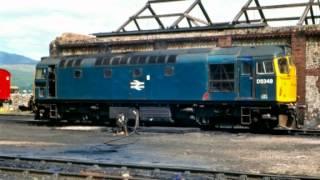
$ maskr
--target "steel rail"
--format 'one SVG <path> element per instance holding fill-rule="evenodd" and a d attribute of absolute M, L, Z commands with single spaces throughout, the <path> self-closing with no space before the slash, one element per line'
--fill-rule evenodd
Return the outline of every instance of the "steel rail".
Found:
<path fill-rule="evenodd" d="M 90 167 L 93 166 L 97 166 L 101 168 L 114 168 L 123 169 L 127 171 L 131 175 L 131 172 L 138 171 L 148 171 L 151 177 L 141 177 L 133 175 L 134 176 L 125 177 L 117 175 L 106 174 L 96 173 L 76 173 L 64 172 L 45 170 L 40 170 L 35 167 L 35 168 L 0 167 L 1 172 L 12 172 L 28 174 L 47 175 L 53 175 L 59 177 L 67 177 L 88 178 L 92 178 L 125 179 L 148 179 L 161 178 L 159 177 L 153 177 L 162 172 L 164 173 L 179 174 L 183 177 L 190 177 L 194 176 L 203 177 L 211 177 L 221 179 L 296 179 L 307 180 L 320 179 L 320 177 L 306 176 L 277 175 L 275 174 L 260 174 L 240 172 L 214 171 L 206 169 L 196 168 L 174 167 L 162 166 L 126 164 L 104 163 L 61 159 L 50 159 L 34 158 L 14 156 L 0 156 L 0 161 L 12 161 L 18 164 L 23 165 L 23 160 L 27 163 L 34 163 L 47 164 L 54 163 L 71 166 L 74 165 L 78 165 Z"/>
<path fill-rule="evenodd" d="M 210 131 L 214 132 L 218 132 L 235 133 L 250 133 L 254 135 L 260 135 L 258 134 L 264 135 L 268 135 L 273 136 L 278 135 L 297 136 L 303 136 L 316 137 L 320 137 L 320 130 L 304 129 L 293 129 L 277 128 L 269 130 L 255 130 L 247 128 L 239 128 L 225 127 L 219 128 L 219 127 Z"/>
<path fill-rule="evenodd" d="M 320 136 L 320 130 L 304 129 L 274 129 L 276 130 L 272 130 L 276 133 L 284 133 L 290 135 L 308 136 Z"/>
<path fill-rule="evenodd" d="M 86 175 L 85 173 L 76 173 L 58 172 L 60 173 L 50 171 L 48 170 L 41 170 L 31 169 L 21 168 L 1 167 L 0 165 L 0 174 L 7 173 L 22 174 L 22 176 L 50 176 L 54 177 L 54 179 L 60 178 L 64 178 L 91 179 L 110 179 L 119 180 L 126 179 L 122 176 L 118 176 L 108 175 L 107 174 L 103 175 L 98 174 L 90 173 Z M 133 179 L 131 180 L 138 179 L 143 179 L 141 178 L 134 178 L 130 177 L 127 179 Z"/>

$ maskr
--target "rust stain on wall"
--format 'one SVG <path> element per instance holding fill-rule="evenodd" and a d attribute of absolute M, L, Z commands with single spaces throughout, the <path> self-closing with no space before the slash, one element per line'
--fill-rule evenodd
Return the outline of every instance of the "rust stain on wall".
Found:
<path fill-rule="evenodd" d="M 318 90 L 319 94 L 320 92 L 320 66 L 319 68 L 313 69 L 308 69 L 307 72 L 308 77 L 309 76 L 313 76 L 318 77 L 318 80 L 316 82 L 316 86 Z"/>
<path fill-rule="evenodd" d="M 318 88 L 318 92 L 320 93 L 320 75 L 318 76 L 318 81 L 316 82 L 316 87 Z M 319 69 L 320 70 L 320 69 Z M 320 74 L 320 73 L 319 74 Z"/>

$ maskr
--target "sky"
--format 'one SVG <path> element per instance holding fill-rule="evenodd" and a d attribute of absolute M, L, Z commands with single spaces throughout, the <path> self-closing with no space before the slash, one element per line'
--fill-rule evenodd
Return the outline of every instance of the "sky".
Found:
<path fill-rule="evenodd" d="M 49 55 L 49 45 L 55 38 L 63 33 L 68 32 L 83 34 L 90 34 L 100 32 L 109 32 L 114 31 L 131 16 L 144 6 L 147 0 L 55 0 L 29 0 L 25 1 L 17 0 L 1 0 L 0 13 L 0 51 L 19 54 L 38 60 L 42 57 Z M 202 0 L 213 22 L 224 22 L 231 21 L 247 0 Z M 175 4 L 163 5 L 158 5 L 154 7 L 155 11 L 159 13 L 178 12 L 183 12 L 192 1 L 188 1 Z M 274 1 L 278 4 L 292 2 L 304 2 L 307 0 L 260 0 L 262 5 L 267 5 Z M 144 27 L 150 27 L 155 23 L 147 21 L 141 22 Z M 197 9 L 193 12 L 195 17 L 200 14 Z M 251 17 L 258 17 L 258 13 L 254 12 Z M 172 19 L 168 19 L 164 21 L 169 25 Z M 284 12 L 276 12 L 269 15 L 282 14 Z M 288 14 L 296 13 L 292 10 L 287 12 Z"/>

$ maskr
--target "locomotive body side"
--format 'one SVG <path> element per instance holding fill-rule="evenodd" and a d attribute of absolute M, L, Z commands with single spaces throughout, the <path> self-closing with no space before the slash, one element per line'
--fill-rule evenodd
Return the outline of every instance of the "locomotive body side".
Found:
<path fill-rule="evenodd" d="M 57 78 L 59 78 L 57 85 L 57 95 L 55 99 L 71 101 L 75 100 L 80 101 L 92 101 L 114 103 L 122 102 L 123 103 L 133 103 L 142 102 L 140 103 L 164 102 L 168 103 L 175 102 L 202 101 L 202 95 L 206 92 L 207 84 L 207 70 L 206 55 L 189 55 L 187 56 L 177 56 L 175 62 L 154 64 L 149 63 L 141 64 L 134 64 L 99 66 L 92 64 L 86 66 L 76 67 L 61 67 L 57 68 Z M 83 63 L 88 64 L 93 60 L 88 59 L 84 59 Z M 183 61 L 186 57 L 189 61 Z"/>
<path fill-rule="evenodd" d="M 220 120 L 225 121 L 230 119 L 239 121 L 241 125 L 272 128 L 279 124 L 279 118 L 283 115 L 289 118 L 294 116 L 294 106 L 296 99 L 296 70 L 284 47 L 272 46 L 265 47 L 241 47 L 207 50 L 158 51 L 143 53 L 133 53 L 125 55 L 103 55 L 83 57 L 73 57 L 53 60 L 47 59 L 38 64 L 35 83 L 36 87 L 35 95 L 38 108 L 37 116 L 46 119 L 70 119 L 74 118 L 93 119 L 100 121 L 108 120 L 117 118 L 119 114 L 125 114 L 129 120 L 134 118 L 133 110 L 138 111 L 142 120 L 147 121 L 161 120 L 172 121 L 183 121 L 187 119 L 208 126 L 216 123 Z"/>

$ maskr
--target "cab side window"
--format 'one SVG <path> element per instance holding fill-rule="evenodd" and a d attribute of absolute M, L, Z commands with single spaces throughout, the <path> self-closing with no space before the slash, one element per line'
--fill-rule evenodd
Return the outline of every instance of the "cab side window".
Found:
<path fill-rule="evenodd" d="M 243 69 L 241 71 L 242 75 L 251 75 L 252 73 L 251 63 L 247 62 L 243 62 L 242 65 L 241 69 Z"/>
<path fill-rule="evenodd" d="M 257 74 L 273 74 L 274 72 L 273 61 L 259 61 L 261 62 L 257 62 L 256 65 Z"/>
<path fill-rule="evenodd" d="M 289 68 L 287 59 L 282 58 L 284 59 L 280 59 L 279 58 L 278 63 L 279 70 L 281 74 L 288 74 L 289 72 Z"/>
<path fill-rule="evenodd" d="M 36 71 L 36 79 L 45 79 L 45 77 L 47 73 L 47 69 L 43 68 L 37 68 Z"/>

